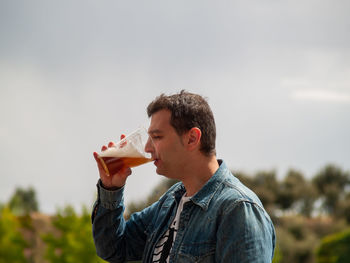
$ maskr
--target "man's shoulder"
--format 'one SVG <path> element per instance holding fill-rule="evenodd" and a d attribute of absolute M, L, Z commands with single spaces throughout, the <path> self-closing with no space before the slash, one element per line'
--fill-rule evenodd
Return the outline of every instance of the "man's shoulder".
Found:
<path fill-rule="evenodd" d="M 256 194 L 256 193 L 246 186 L 236 177 L 231 172 L 226 174 L 225 178 L 222 182 L 221 188 L 218 193 L 217 198 L 218 198 L 231 202 L 236 202 L 245 201 L 255 203 L 259 205 L 259 206 L 263 206 L 259 198 Z"/>
<path fill-rule="evenodd" d="M 236 199 L 247 199 L 251 201 L 255 201 L 260 202 L 260 201 L 256 194 L 249 188 L 242 183 L 227 166 L 225 162 L 222 160 L 218 160 L 220 165 L 220 167 L 218 171 L 217 172 L 217 176 L 213 179 L 217 182 L 215 183 L 220 183 L 222 193 L 226 198 L 235 200 Z"/>

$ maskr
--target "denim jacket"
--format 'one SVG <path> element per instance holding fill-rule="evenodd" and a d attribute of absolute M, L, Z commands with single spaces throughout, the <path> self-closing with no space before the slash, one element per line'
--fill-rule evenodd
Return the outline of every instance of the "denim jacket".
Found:
<path fill-rule="evenodd" d="M 275 231 L 271 220 L 257 196 L 232 175 L 224 162 L 219 161 L 220 167 L 207 183 L 185 205 L 181 214 L 179 228 L 170 255 L 170 263 L 213 262 L 266 263 L 272 261 L 275 245 Z M 156 202 L 140 212 L 134 213 L 128 221 L 124 220 L 123 188 L 116 191 L 107 191 L 98 182 L 98 198 L 95 203 L 92 215 L 93 235 L 97 253 L 100 257 L 110 262 L 123 262 L 137 260 L 144 262 L 152 262 L 152 256 L 155 245 L 168 228 L 175 216 L 178 203 L 185 191 L 183 183 L 177 183 L 172 187 Z"/>

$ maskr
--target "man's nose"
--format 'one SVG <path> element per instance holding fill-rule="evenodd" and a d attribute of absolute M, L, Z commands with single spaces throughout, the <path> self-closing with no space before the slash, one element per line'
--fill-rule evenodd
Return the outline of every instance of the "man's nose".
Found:
<path fill-rule="evenodd" d="M 145 152 L 150 153 L 152 153 L 154 151 L 154 147 L 152 139 L 149 137 L 146 143 L 145 148 Z"/>

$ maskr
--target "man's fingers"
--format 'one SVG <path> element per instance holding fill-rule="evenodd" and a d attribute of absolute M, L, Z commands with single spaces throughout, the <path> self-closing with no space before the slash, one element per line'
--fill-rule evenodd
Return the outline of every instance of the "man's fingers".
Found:
<path fill-rule="evenodd" d="M 109 142 L 108 145 L 108 147 L 104 145 L 102 146 L 101 151 L 104 151 L 111 147 L 115 147 L 116 146 L 114 142 Z M 120 138 L 121 140 L 126 137 L 123 133 Z M 126 144 L 126 142 L 125 142 L 120 145 L 122 147 L 124 147 Z"/>
<path fill-rule="evenodd" d="M 103 145 L 101 149 L 101 151 L 103 151 L 107 150 L 108 147 L 104 145 Z"/>
<path fill-rule="evenodd" d="M 93 152 L 93 155 L 96 161 L 98 161 L 98 153 L 97 152 Z"/>
<path fill-rule="evenodd" d="M 123 142 L 121 142 L 119 146 L 121 148 L 122 148 L 128 143 L 125 141 Z M 120 138 L 121 140 L 125 138 L 126 137 L 123 133 Z"/>
<path fill-rule="evenodd" d="M 94 152 L 93 155 L 97 163 L 99 168 L 102 168 L 100 161 L 101 163 L 101 161 L 97 152 Z"/>

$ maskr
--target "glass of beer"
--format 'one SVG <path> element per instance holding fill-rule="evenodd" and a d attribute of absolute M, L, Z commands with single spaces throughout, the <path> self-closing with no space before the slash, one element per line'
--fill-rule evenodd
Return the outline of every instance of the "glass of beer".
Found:
<path fill-rule="evenodd" d="M 110 147 L 106 150 L 101 152 L 98 156 L 105 171 L 108 175 L 112 175 L 118 173 L 118 171 L 126 167 L 135 167 L 151 161 L 152 161 L 152 157 L 150 153 L 145 152 L 145 147 L 149 139 L 151 142 L 151 140 L 145 128 L 141 127 L 121 140 L 112 147 Z"/>

